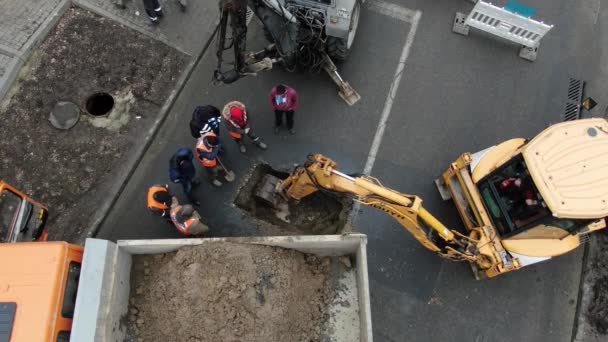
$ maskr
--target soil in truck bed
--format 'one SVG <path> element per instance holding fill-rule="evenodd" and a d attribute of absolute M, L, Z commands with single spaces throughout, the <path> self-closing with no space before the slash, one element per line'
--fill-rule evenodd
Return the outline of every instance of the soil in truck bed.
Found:
<path fill-rule="evenodd" d="M 330 285 L 336 258 L 323 258 L 277 247 L 231 243 L 185 247 L 176 252 L 156 255 L 135 256 L 133 260 L 128 325 L 128 341 L 265 341 L 323 341 L 322 328 L 329 318 L 328 308 L 335 294 Z"/>

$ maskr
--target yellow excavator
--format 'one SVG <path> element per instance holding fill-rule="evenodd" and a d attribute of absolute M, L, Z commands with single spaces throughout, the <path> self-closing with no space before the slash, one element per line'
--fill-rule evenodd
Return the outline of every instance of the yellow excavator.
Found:
<path fill-rule="evenodd" d="M 285 180 L 269 174 L 265 175 L 256 189 L 255 195 L 276 209 L 279 217 L 286 217 L 290 201 L 297 201 L 317 191 L 351 196 L 359 203 L 380 209 L 395 219 L 425 247 L 446 259 L 470 262 L 477 279 L 492 277 L 571 251 L 583 243 L 588 233 L 607 227 L 604 218 L 608 215 L 608 123 L 605 119 L 594 118 L 561 123 L 551 126 L 529 141 L 525 139 L 512 139 L 474 154 L 465 153 L 452 163 L 436 182 L 444 199 L 453 199 L 467 230 L 449 229 L 424 208 L 419 197 L 384 187 L 376 178 L 369 176 L 352 176 L 340 172 L 336 162 L 320 154 L 310 155 L 304 165 L 296 167 Z"/>

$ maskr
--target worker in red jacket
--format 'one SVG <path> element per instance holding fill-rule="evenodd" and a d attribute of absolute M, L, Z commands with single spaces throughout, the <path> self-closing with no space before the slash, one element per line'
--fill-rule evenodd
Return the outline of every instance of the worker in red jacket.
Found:
<path fill-rule="evenodd" d="M 280 127 L 282 124 L 282 118 L 284 113 L 287 123 L 287 127 L 290 133 L 291 134 L 295 134 L 294 123 L 294 116 L 295 110 L 298 104 L 298 96 L 296 90 L 284 84 L 279 84 L 271 89 L 269 96 L 270 103 L 275 113 L 275 134 L 279 133 Z"/>
<path fill-rule="evenodd" d="M 267 149 L 267 145 L 251 130 L 247 110 L 244 104 L 238 101 L 232 101 L 224 106 L 222 113 L 223 118 L 229 134 L 233 137 L 239 146 L 241 153 L 246 153 L 246 148 L 243 142 L 243 135 L 247 136 L 260 148 L 264 150 Z"/>

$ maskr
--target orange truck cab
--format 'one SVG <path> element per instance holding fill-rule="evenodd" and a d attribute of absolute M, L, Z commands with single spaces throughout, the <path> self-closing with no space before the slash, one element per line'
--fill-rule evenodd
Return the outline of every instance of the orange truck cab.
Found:
<path fill-rule="evenodd" d="M 48 218 L 48 209 L 43 205 L 37 202 L 1 180 L 0 181 L 0 242 L 4 243 L 17 242 L 43 241 L 47 239 L 46 223 Z"/>
<path fill-rule="evenodd" d="M 29 243 L 0 244 L 0 313 L 0 340 L 12 342 L 68 342 L 70 338 L 70 333 L 74 311 L 83 255 L 83 248 L 63 242 L 51 242 Z"/>

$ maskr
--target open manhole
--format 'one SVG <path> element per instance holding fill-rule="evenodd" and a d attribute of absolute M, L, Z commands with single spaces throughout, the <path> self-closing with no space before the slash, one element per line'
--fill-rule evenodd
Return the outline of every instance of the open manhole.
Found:
<path fill-rule="evenodd" d="M 88 113 L 94 116 L 102 116 L 107 114 L 113 109 L 114 103 L 114 98 L 110 94 L 101 92 L 103 93 L 96 93 L 92 95 L 87 98 L 85 106 Z"/>
<path fill-rule="evenodd" d="M 257 219 L 284 230 L 304 234 L 332 234 L 341 233 L 346 223 L 351 206 L 351 201 L 347 198 L 334 197 L 321 192 L 316 192 L 304 198 L 297 203 L 293 201 L 289 201 L 289 223 L 279 218 L 274 209 L 254 195 L 258 185 L 265 175 L 270 174 L 284 180 L 289 173 L 275 170 L 266 164 L 260 164 L 255 166 L 249 178 L 238 192 L 235 203 L 239 208 L 243 209 Z"/>

